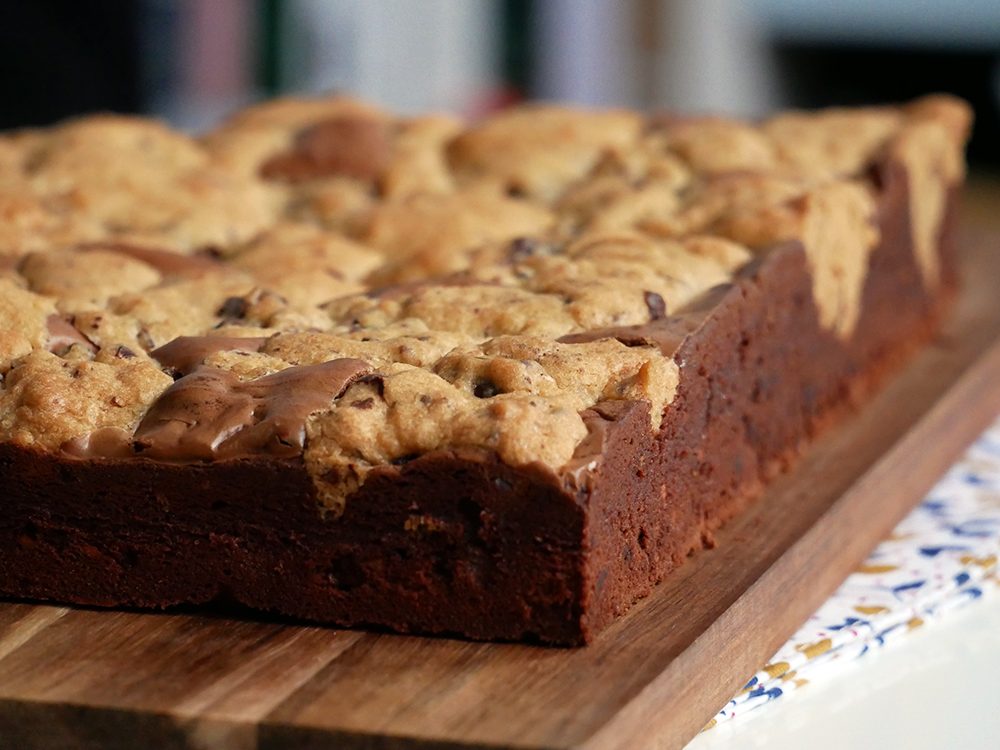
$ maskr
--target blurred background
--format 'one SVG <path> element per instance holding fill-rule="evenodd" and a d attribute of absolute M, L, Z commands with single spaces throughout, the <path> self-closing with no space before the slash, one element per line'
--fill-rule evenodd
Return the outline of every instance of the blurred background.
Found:
<path fill-rule="evenodd" d="M 399 111 L 449 110 L 475 116 L 526 98 L 557 99 L 591 105 L 613 105 L 758 116 L 783 106 L 809 107 L 904 100 L 931 91 L 952 91 L 973 103 L 978 121 L 969 156 L 975 165 L 996 170 L 1000 158 L 1000 0 L 502 0 L 38 0 L 0 2 L 0 128 L 44 124 L 78 113 L 100 110 L 149 113 L 195 131 L 253 100 L 290 92 L 351 91 Z"/>

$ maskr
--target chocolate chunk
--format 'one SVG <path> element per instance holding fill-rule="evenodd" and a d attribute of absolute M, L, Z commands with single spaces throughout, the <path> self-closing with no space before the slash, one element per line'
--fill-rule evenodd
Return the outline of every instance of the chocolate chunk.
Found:
<path fill-rule="evenodd" d="M 57 314 L 48 315 L 46 322 L 48 333 L 46 348 L 51 352 L 60 356 L 65 354 L 74 345 L 82 346 L 91 352 L 96 352 L 97 347 L 70 322 L 62 316 Z"/>
<path fill-rule="evenodd" d="M 655 346 L 666 356 L 673 356 L 686 336 L 694 331 L 701 322 L 702 317 L 677 315 L 637 325 L 605 328 L 566 335 L 557 340 L 562 343 L 587 343 L 613 337 L 627 346 Z"/>
<path fill-rule="evenodd" d="M 532 257 L 553 255 L 558 252 L 559 246 L 553 242 L 534 237 L 520 237 L 511 241 L 507 248 L 507 260 L 511 263 L 517 263 Z"/>
<path fill-rule="evenodd" d="M 186 375 L 202 364 L 207 357 L 214 353 L 222 351 L 235 351 L 251 353 L 259 352 L 267 338 L 261 337 L 199 336 L 181 336 L 150 352 L 150 356 L 167 368 L 181 375 Z"/>
<path fill-rule="evenodd" d="M 201 257 L 213 261 L 221 261 L 224 257 L 224 251 L 219 247 L 209 245 L 211 246 L 206 246 L 198 250 L 195 254 L 196 257 Z"/>
<path fill-rule="evenodd" d="M 537 239 L 526 237 L 520 237 L 512 240 L 508 247 L 508 256 L 511 262 L 516 262 L 528 257 L 532 256 L 538 251 L 539 243 Z"/>
<path fill-rule="evenodd" d="M 128 458 L 134 456 L 131 435 L 123 429 L 115 427 L 106 427 L 95 430 L 90 433 L 71 440 L 61 446 L 62 453 L 71 457 L 84 459 L 101 458 Z"/>
<path fill-rule="evenodd" d="M 676 314 L 652 319 L 649 323 L 627 326 L 620 326 L 591 330 L 563 336 L 557 340 L 561 343 L 585 343 L 613 337 L 627 346 L 655 346 L 666 356 L 673 356 L 685 338 L 696 330 L 710 313 L 733 288 L 733 284 L 720 284 L 713 287 L 681 308 Z M 648 297 L 646 305 L 651 305 Z M 647 291 L 647 295 L 655 294 Z"/>
<path fill-rule="evenodd" d="M 159 249 L 138 246 L 120 242 L 93 242 L 80 245 L 78 249 L 82 251 L 100 251 L 114 253 L 132 258 L 153 267 L 163 275 L 184 278 L 197 278 L 224 267 L 221 263 L 205 255 L 194 255 L 190 256 Z"/>
<path fill-rule="evenodd" d="M 384 380 L 381 374 L 374 373 L 363 375 L 356 380 L 360 383 L 370 384 L 374 386 L 377 394 L 380 398 L 384 397 Z"/>
<path fill-rule="evenodd" d="M 373 117 L 355 116 L 342 116 L 322 121 L 303 130 L 298 134 L 290 151 L 273 157 L 264 163 L 260 170 L 262 178 L 294 183 L 324 177 L 342 176 L 365 180 L 376 180 L 388 165 L 391 155 L 391 133 L 389 124 Z"/>
<path fill-rule="evenodd" d="M 241 319 L 245 317 L 249 308 L 248 302 L 242 297 L 237 297 L 233 296 L 227 298 L 217 312 L 218 315 L 227 319 Z"/>
<path fill-rule="evenodd" d="M 305 423 L 310 414 L 328 407 L 359 377 L 370 372 L 370 367 L 363 361 L 345 358 L 319 364 L 293 367 L 249 382 L 242 382 L 231 372 L 203 366 L 174 383 L 152 406 L 135 433 L 134 447 L 142 456 L 169 461 L 211 460 L 261 454 L 289 457 L 301 454 L 305 441 Z"/>
<path fill-rule="evenodd" d="M 149 351 L 156 347 L 156 343 L 149 331 L 145 326 L 141 326 L 137 335 L 137 339 L 144 350 Z"/>
<path fill-rule="evenodd" d="M 653 321 L 666 317 L 666 305 L 662 296 L 656 292 L 648 291 L 644 291 L 644 299 L 650 314 L 650 320 Z"/>
<path fill-rule="evenodd" d="M 473 394 L 478 398 L 490 398 L 498 395 L 501 391 L 492 381 L 486 380 L 480 380 L 473 386 Z"/>
<path fill-rule="evenodd" d="M 136 357 L 136 353 L 128 347 L 123 345 L 118 345 L 114 353 L 114 356 L 119 359 L 132 359 Z"/>

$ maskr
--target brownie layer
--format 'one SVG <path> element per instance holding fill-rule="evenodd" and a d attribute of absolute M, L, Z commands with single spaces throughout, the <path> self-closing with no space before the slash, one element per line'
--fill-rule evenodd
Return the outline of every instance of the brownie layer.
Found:
<path fill-rule="evenodd" d="M 742 508 L 813 433 L 931 333 L 954 279 L 953 198 L 940 234 L 944 283 L 938 294 L 925 292 L 910 235 L 907 172 L 894 162 L 878 168 L 881 240 L 871 257 L 857 330 L 847 342 L 821 326 L 804 251 L 794 244 L 774 250 L 747 268 L 676 351 L 681 379 L 658 436 L 650 430 L 646 402 L 599 404 L 586 416 L 591 433 L 569 471 L 555 472 L 539 464 L 512 469 L 484 451 L 439 451 L 373 470 L 337 519 L 323 518 L 310 477 L 300 459 L 240 458 L 205 464 L 169 464 L 141 458 L 77 460 L 0 444 L 0 485 L 5 488 L 5 510 L 0 521 L 0 594 L 98 605 L 154 607 L 224 600 L 310 620 L 493 639 L 533 639 L 560 644 L 586 643 L 701 544 L 711 544 L 712 531 Z"/>
<path fill-rule="evenodd" d="M 380 625 L 401 631 L 453 632 L 480 638 L 521 638 L 532 632 L 555 643 L 578 641 L 584 511 L 546 476 L 507 468 L 480 455 L 428 455 L 410 466 L 384 470 L 370 480 L 336 523 L 320 520 L 310 480 L 299 462 L 252 459 L 184 466 L 138 461 L 69 461 L 40 457 L 10 446 L 0 446 L 0 475 L 9 489 L 0 539 L 6 551 L 0 567 L 3 592 L 22 596 L 105 606 L 159 607 L 220 599 L 297 617 L 337 623 Z"/>

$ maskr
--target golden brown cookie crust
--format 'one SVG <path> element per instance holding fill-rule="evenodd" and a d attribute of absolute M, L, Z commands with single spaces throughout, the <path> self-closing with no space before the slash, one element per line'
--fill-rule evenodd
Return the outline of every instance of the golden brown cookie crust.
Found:
<path fill-rule="evenodd" d="M 305 459 L 328 506 L 338 508 L 373 468 L 428 451 L 471 448 L 492 451 L 510 465 L 565 466 L 587 433 L 582 414 L 600 401 L 646 401 L 654 431 L 674 397 L 678 379 L 674 353 L 639 338 L 627 345 L 615 337 L 575 344 L 590 332 L 646 325 L 676 314 L 777 245 L 796 240 L 804 246 L 821 324 L 846 340 L 857 324 L 871 250 L 880 241 L 871 166 L 888 153 L 908 170 L 915 248 L 925 285 L 940 283 L 936 244 L 948 191 L 963 178 L 961 151 L 971 118 L 964 103 L 934 96 L 903 107 L 789 113 L 756 123 L 711 118 L 645 117 L 626 111 L 591 112 L 548 105 L 519 108 L 467 127 L 444 115 L 402 119 L 345 97 L 280 100 L 249 108 L 198 139 L 138 117 L 97 116 L 0 138 L 0 259 L 0 440 L 59 451 L 67 442 L 108 426 L 132 432 L 170 383 L 167 369 L 149 353 L 180 337 L 238 336 L 262 340 L 261 348 L 212 350 L 201 363 L 247 381 L 344 357 L 368 362 L 378 377 L 355 383 L 309 417 Z M 58 313 L 87 343 L 50 352 L 49 316 Z"/>

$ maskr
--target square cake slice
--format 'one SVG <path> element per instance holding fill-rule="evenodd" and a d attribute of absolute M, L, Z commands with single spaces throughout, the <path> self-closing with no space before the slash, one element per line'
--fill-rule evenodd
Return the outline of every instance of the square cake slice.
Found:
<path fill-rule="evenodd" d="M 468 125 L 446 116 L 396 117 L 349 98 L 276 100 L 246 110 L 197 138 L 149 120 L 105 115 L 0 136 L 0 595 L 102 606 L 163 607 L 220 601 L 336 625 L 571 645 L 587 643 L 742 510 L 806 443 L 932 335 L 956 286 L 955 207 L 971 113 L 959 100 L 934 95 L 903 106 L 787 113 L 758 122 L 533 105 Z"/>

